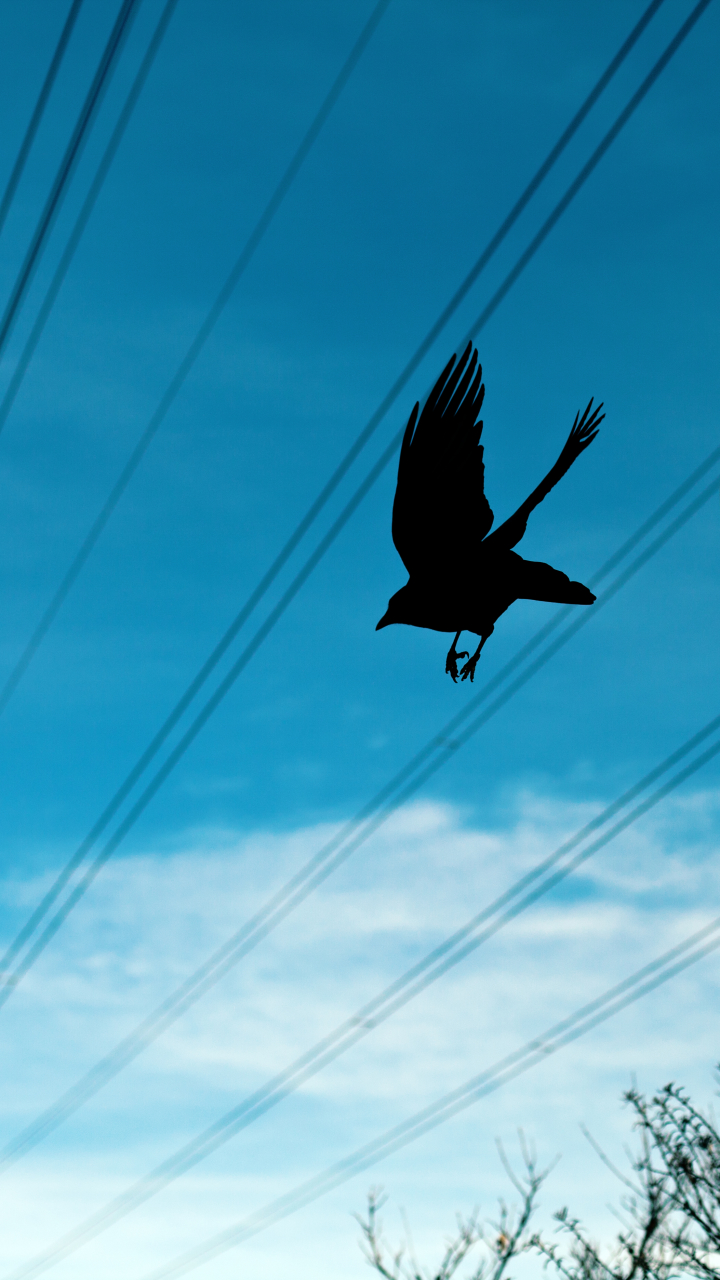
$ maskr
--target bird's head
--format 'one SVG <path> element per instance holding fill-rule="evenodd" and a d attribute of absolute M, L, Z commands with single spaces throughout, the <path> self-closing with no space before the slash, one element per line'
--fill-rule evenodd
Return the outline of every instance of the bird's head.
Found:
<path fill-rule="evenodd" d="M 392 624 L 410 624 L 410 602 L 407 584 L 390 598 L 386 612 L 376 625 L 376 631 Z"/>

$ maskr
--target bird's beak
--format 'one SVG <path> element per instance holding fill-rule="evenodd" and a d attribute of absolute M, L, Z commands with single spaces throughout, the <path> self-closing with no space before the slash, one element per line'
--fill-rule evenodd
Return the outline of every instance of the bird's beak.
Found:
<path fill-rule="evenodd" d="M 376 625 L 376 631 L 381 629 L 391 624 L 391 620 L 389 616 L 389 611 L 386 612 Z"/>

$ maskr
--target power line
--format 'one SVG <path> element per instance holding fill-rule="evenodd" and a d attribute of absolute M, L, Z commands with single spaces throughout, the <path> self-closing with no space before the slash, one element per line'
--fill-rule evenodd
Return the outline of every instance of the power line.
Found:
<path fill-rule="evenodd" d="M 488 712 L 475 719 L 461 741 L 450 737 L 493 692 L 502 677 L 512 673 L 523 656 L 527 656 L 569 612 L 562 608 L 478 695 L 417 753 L 370 802 L 248 921 L 227 940 L 127 1036 L 68 1091 L 0 1151 L 0 1167 L 15 1161 L 58 1127 L 130 1063 L 237 964 L 313 892 L 328 876 L 375 833 L 489 718 Z M 715 719 L 590 823 L 572 841 L 560 847 L 563 855 L 588 834 L 598 828 L 717 728 L 720 720 Z M 641 534 L 650 531 L 662 514 L 669 514 L 671 500 L 686 494 L 690 480 L 704 473 L 704 463 L 656 510 L 590 580 L 595 586 L 637 543 Z M 632 563 L 631 572 L 637 572 L 699 509 L 694 501 L 671 527 Z M 610 594 L 600 598 L 600 608 L 628 579 L 624 574 L 609 587 Z M 510 893 L 511 898 L 536 878 L 537 870 L 522 878 Z M 718 481 L 699 495 L 702 506 L 720 488 Z M 554 646 L 542 655 L 542 665 L 557 651 Z M 572 626 L 562 635 L 562 644 L 576 632 Z M 556 855 L 539 866 L 543 871 L 556 862 Z M 494 704 L 491 715 L 505 703 Z M 506 894 L 498 901 L 500 905 L 510 898 Z"/>
<path fill-rule="evenodd" d="M 90 887 L 102 868 L 120 845 L 231 687 L 249 659 L 247 648 L 205 704 L 189 727 L 75 886 L 0 988 L 0 1009 L 5 1004 L 18 984 L 42 954 L 71 912 Z M 458 749 L 508 701 L 593 615 L 587 612 L 574 622 L 467 728 L 449 744 L 450 754 Z M 595 602 L 593 613 L 597 612 L 689 519 L 719 491 L 720 481 L 714 481 L 676 519 Z M 445 757 L 439 755 L 409 785 L 393 803 L 393 808 L 404 802 L 441 767 Z M 361 839 L 344 849 L 314 877 L 313 887 L 328 875 L 375 827 L 371 826 Z M 16 940 L 6 954 L 17 953 Z M 375 826 L 379 826 L 383 818 L 375 818 Z M 38 918 L 43 903 L 33 915 Z M 303 897 L 311 890 L 305 885 Z M 27 935 L 30 921 L 22 931 Z"/>
<path fill-rule="evenodd" d="M 648 809 L 671 790 L 683 781 L 711 758 L 720 751 L 720 744 L 716 744 L 715 746 L 707 750 L 698 761 L 694 761 L 692 765 L 681 771 L 681 774 L 663 787 L 648 800 L 636 808 L 638 809 L 631 815 L 616 825 L 611 834 L 603 838 L 603 840 L 598 842 L 591 848 L 590 852 L 594 852 L 596 848 L 605 843 L 615 835 L 618 830 L 622 830 L 643 813 L 647 812 Z M 713 949 L 713 947 L 718 945 L 717 940 L 708 946 L 698 951 L 695 955 L 690 958 L 685 960 L 682 965 L 676 965 L 672 971 L 656 980 L 651 984 L 647 984 L 646 986 L 640 994 L 645 994 L 646 991 L 652 989 L 653 986 L 659 985 L 659 982 L 664 981 L 675 972 L 677 972 L 679 968 L 684 967 L 688 964 L 694 962 L 695 959 L 699 959 L 701 955 L 707 954 L 709 950 Z M 625 119 L 627 119 L 634 109 L 634 107 L 641 99 L 644 94 L 639 92 L 636 96 L 636 101 L 634 104 L 630 104 L 625 113 Z M 670 52 L 666 51 L 665 61 L 663 65 L 665 65 L 669 58 L 681 42 L 682 37 L 676 37 L 674 43 L 674 48 L 671 48 Z M 591 172 L 594 167 L 594 164 L 590 164 L 586 169 L 585 175 L 582 177 L 582 181 L 578 183 L 576 181 L 576 190 L 578 190 L 587 175 Z M 21 1272 L 15 1273 L 18 1277 L 22 1274 L 23 1275 L 37 1274 L 38 1272 L 37 1267 L 31 1271 L 27 1269 Z M 584 859 L 589 856 L 589 852 L 586 849 L 579 858 L 573 860 L 573 867 L 577 864 L 579 860 Z M 552 879 L 555 884 L 560 876 L 568 874 L 568 869 L 563 869 L 563 871 L 555 875 Z M 579 1034 L 582 1034 L 582 1031 L 578 1031 L 572 1036 L 564 1039 L 555 1047 L 561 1047 L 561 1043 L 567 1043 L 569 1039 L 574 1038 Z M 539 894 L 539 892 L 546 892 L 548 887 L 544 887 L 538 891 L 536 890 L 530 898 L 534 901 Z M 364 1031 L 371 1029 L 376 1024 L 378 1019 L 374 1018 L 371 1024 L 365 1024 Z M 543 229 L 545 234 L 541 234 L 540 238 L 536 238 L 536 246 L 539 245 L 550 227 L 547 227 L 547 230 Z M 698 11 L 702 11 L 706 7 L 710 0 L 705 0 L 702 4 L 697 6 Z M 155 1184 L 158 1179 L 158 1171 L 149 1176 Z M 192 1164 L 196 1163 L 198 1158 L 200 1159 L 209 1152 L 204 1150 L 203 1155 L 199 1155 L 191 1161 Z M 524 255 L 525 261 L 523 267 L 532 255 L 532 253 L 529 255 Z M 547 1046 L 544 1046 L 542 1052 L 543 1055 L 549 1051 Z M 595 1018 L 592 1023 L 593 1026 L 599 1021 L 603 1019 L 599 1018 Z M 615 132 L 619 132 L 619 129 L 625 121 L 624 120 L 618 125 Z M 710 487 L 712 492 L 716 492 L 717 484 Z M 661 66 L 653 78 L 654 80 L 663 68 Z M 210 1148 L 211 1151 L 219 1143 L 215 1142 Z M 689 26 L 687 23 L 686 25 L 688 31 L 692 24 L 689 19 Z M 602 1016 L 606 1017 L 611 1016 L 611 1013 L 606 1013 Z M 287 1089 L 284 1089 L 281 1096 L 285 1096 Z M 191 1167 L 191 1164 L 184 1163 L 184 1167 Z M 713 722 L 713 728 L 717 726 L 717 720 Z M 443 971 L 448 966 L 447 961 L 443 967 Z M 511 915 L 517 914 L 517 909 L 515 909 Z M 550 225 L 554 225 L 554 221 L 558 221 L 556 217 Z M 515 278 L 519 275 L 519 271 L 517 271 L 514 277 Z M 357 1017 L 352 1020 L 355 1024 L 357 1021 Z M 647 555 L 642 558 L 644 563 L 644 559 L 649 558 Z M 708 927 L 713 929 L 717 927 L 716 925 Z M 690 504 L 696 508 L 698 504 Z M 453 963 L 457 963 L 457 960 L 453 958 Z M 154 1190 L 147 1193 L 150 1194 L 154 1194 Z M 639 997 L 636 995 L 631 998 L 635 999 Z M 676 953 L 678 949 L 673 949 L 674 953 Z M 618 1008 L 624 1006 L 622 1004 L 617 1006 Z M 613 1012 L 617 1011 L 617 1008 L 610 1011 Z M 568 199 L 565 208 L 570 201 L 569 199 Z M 169 1274 L 169 1272 L 164 1272 L 161 1274 Z M 425 980 L 422 985 L 427 985 Z M 629 1003 L 628 999 L 623 1003 Z M 589 1029 L 589 1027 L 585 1027 L 583 1030 Z M 141 1204 L 142 1200 L 136 1202 Z M 572 192 L 571 199 L 575 192 Z M 648 78 L 652 84 L 652 79 Z M 707 930 L 702 932 L 707 934 Z M 440 976 L 438 975 L 434 975 L 432 980 L 434 980 L 434 976 Z M 279 1097 L 274 1100 L 279 1101 Z M 156 1191 L 160 1187 L 155 1187 Z M 116 1218 L 119 1214 L 112 1220 L 116 1220 Z M 622 575 L 625 580 L 626 576 Z M 647 88 L 645 88 L 645 92 L 647 92 Z M 423 989 L 421 985 L 419 989 Z M 468 1105 L 467 1101 L 464 1105 Z M 148 1198 L 147 1194 L 144 1198 Z M 512 1073 L 517 1075 L 517 1072 Z M 531 250 L 534 252 L 535 248 Z M 525 1067 L 521 1069 L 528 1069 Z M 522 907 L 518 909 L 523 909 Z"/>
<path fill-rule="evenodd" d="M 649 91 L 709 4 L 711 0 L 700 0 L 652 68 L 650 72 L 614 123 L 533 239 L 469 331 L 461 346 L 465 345 L 485 324 L 515 282 L 522 273 L 557 222 L 596 167 L 622 129 Z"/>
<path fill-rule="evenodd" d="M 83 0 L 73 0 L 60 35 L 47 72 L 2 198 L 0 202 L 0 234 L 4 226 L 6 218 L 44 112 L 48 99 L 59 70 Z"/>
<path fill-rule="evenodd" d="M 245 245 L 233 268 L 183 360 L 148 427 L 81 549 L 16 665 L 0 691 L 0 715 L 4 709 L 48 630 L 146 449 L 194 364 L 235 287 L 258 247 L 391 0 L 378 1 Z M 222 656 L 242 623 L 238 616 L 117 791 L 99 819 L 0 962 L 0 974 L 25 942 L 106 827 Z M 95 179 L 96 197 L 112 157 L 111 148 L 118 143 L 140 88 L 141 67 Z M 91 189 L 58 270 L 68 265 L 83 226 L 82 221 L 93 193 Z M 143 64 L 149 70 L 148 58 L 154 54 L 172 10 L 169 4 L 161 18 Z M 54 301 L 52 292 L 58 279 L 57 273 L 43 306 Z M 5 400 L 0 408 L 0 430 L 5 406 Z"/>
<path fill-rule="evenodd" d="M 402 428 L 373 467 L 257 632 L 142 795 L 64 906 L 42 935 L 44 941 L 32 954 L 39 955 L 94 878 L 100 868 L 122 840 L 214 711 L 328 550 L 387 465 L 399 445 L 403 432 Z M 89 834 L 65 867 L 13 942 L 0 963 L 0 972 L 4 972 L 50 909 L 61 892 L 168 736 L 290 554 L 307 527 L 306 521 L 317 514 L 331 492 L 326 488 L 238 615 L 121 786 Z M 710 0 L 701 0 L 693 13 L 697 16 Z M 9 988 L 6 984 L 5 993 L 0 992 L 0 1007 L 8 998 Z M 372 425 L 372 419 L 353 447 L 362 447 L 359 443 Z M 689 18 L 681 30 L 684 39 L 690 29 Z M 22 976 L 28 967 L 24 961 L 15 974 Z M 666 65 L 669 56 L 666 50 L 659 61 Z M 636 93 L 632 101 L 634 110 L 641 99 Z M 6 983 L 14 986 L 19 978 L 13 975 Z M 673 52 L 679 47 L 677 35 L 673 43 Z M 610 132 L 617 136 L 617 121 Z M 340 478 L 338 470 L 329 484 Z M 563 208 L 567 208 L 567 199 L 562 197 Z M 625 110 L 623 124 L 630 117 Z M 590 171 L 586 164 L 584 170 L 586 178 Z M 575 195 L 580 187 L 573 183 Z"/>
<path fill-rule="evenodd" d="M 645 11 L 557 141 L 376 410 L 226 632 L 213 654 L 178 704 L 186 706 L 263 597 L 331 497 L 473 285 L 478 278 L 638 40 L 663 0 L 652 0 Z M 383 11 L 383 4 L 377 6 L 345 65 L 206 318 L 106 502 L 6 682 L 0 691 L 0 715 L 47 633 L 194 364 L 290 186 Z M 6 397 L 0 408 L 0 431 L 10 406 Z M 160 742 L 168 735 L 162 728 Z M 168 721 L 176 722 L 173 711 Z"/>
<path fill-rule="evenodd" d="M 584 612 L 533 662 L 458 736 L 446 744 L 446 749 L 419 774 L 411 782 L 382 817 L 376 818 L 360 839 L 344 849 L 313 881 L 313 889 L 322 880 L 381 824 L 389 814 L 412 795 L 438 770 L 448 757 L 463 745 L 493 716 L 622 588 L 720 489 L 720 480 L 715 480 L 675 519 L 597 599 L 592 612 Z M 0 1009 L 6 1003 L 15 988 L 46 948 L 70 913 L 87 891 L 102 868 L 124 839 L 224 697 L 249 659 L 247 649 L 233 666 L 107 842 L 78 883 L 15 968 L 0 988 Z M 40 917 L 40 912 L 52 893 L 52 888 L 3 958 L 0 973 L 6 972 L 7 959 L 21 950 L 20 937 L 29 934 L 31 921 Z"/>
<path fill-rule="evenodd" d="M 716 937 L 709 942 L 656 976 L 636 991 L 626 994 L 628 986 L 637 985 L 638 974 L 596 1001 L 554 1029 L 555 1044 L 550 1044 L 550 1035 L 546 1034 L 542 1042 L 531 1042 L 531 1056 L 527 1056 L 527 1048 L 523 1056 L 525 1060 L 513 1064 L 503 1063 L 506 1069 L 503 1075 L 498 1072 L 494 1080 L 479 1085 L 477 1078 L 471 1082 L 472 1091 L 461 1099 L 451 1095 L 443 1100 L 442 1115 L 436 1103 L 432 1117 L 426 1111 L 413 1118 L 412 1139 L 406 1123 L 405 1132 L 400 1134 L 397 1128 L 391 1132 L 390 1144 L 385 1139 L 383 1155 L 414 1139 L 467 1106 L 478 1097 L 517 1075 L 552 1052 L 563 1046 L 661 984 L 720 945 L 720 940 Z M 481 935 L 466 943 L 451 956 L 445 956 L 435 970 L 425 974 L 409 989 L 395 996 L 395 989 L 391 988 L 394 999 L 380 1013 L 377 1002 L 373 1002 L 352 1019 L 355 1030 L 345 1045 L 338 1044 L 310 1068 L 306 1068 L 291 1087 L 295 1088 L 312 1074 L 378 1024 L 378 1020 L 384 1020 L 453 965 L 457 963 L 511 919 L 555 885 L 589 857 L 651 808 L 720 752 L 720 743 L 715 743 L 638 806 L 601 837 L 569 862 L 566 866 L 555 872 L 542 884 L 508 910 L 491 928 L 487 928 Z M 532 258 L 537 250 L 613 142 L 695 24 L 710 1 L 700 0 L 685 22 L 613 125 L 526 250 L 488 304 L 467 335 L 465 342 L 481 329 Z M 164 1178 L 163 1185 L 204 1158 L 226 1140 L 243 1125 L 241 1119 L 226 1117 L 149 1176 L 156 1183 Z M 180 1274 L 194 1268 L 197 1262 L 205 1259 L 197 1259 L 197 1250 L 190 1255 L 186 1255 L 167 1268 L 161 1268 L 153 1274 L 152 1280 L 160 1280 L 161 1276 Z M 271 1085 L 277 1092 L 254 1109 L 253 1120 L 286 1095 L 290 1081 L 282 1077 Z M 720 918 L 665 955 L 675 960 L 679 952 L 717 932 L 720 923 Z M 502 705 L 521 683 L 525 682 L 548 658 L 544 655 L 530 666 L 532 667 L 497 701 Z M 210 1248 L 213 1256 L 231 1246 L 227 1231 L 204 1247 L 204 1253 Z M 603 603 L 628 580 L 634 570 L 632 565 L 597 603 Z M 664 535 L 656 541 L 656 548 L 646 550 L 638 559 L 637 564 L 645 563 L 672 534 L 666 530 Z M 718 490 L 718 484 L 714 483 L 689 507 L 696 510 Z M 716 716 L 696 737 L 694 741 L 714 731 L 720 721 Z M 462 736 L 459 746 L 480 725 L 476 721 Z M 548 647 L 554 653 L 564 640 L 562 636 L 560 641 Z M 367 1167 L 369 1153 L 364 1149 L 362 1167 Z M 681 515 L 673 524 L 679 528 L 685 521 Z M 494 712 L 492 708 L 480 718 L 482 723 Z M 380 1156 L 377 1150 L 372 1153 L 372 1164 Z M 177 1161 L 178 1167 L 177 1174 L 173 1173 L 170 1167 Z M 578 630 L 585 618 L 567 632 Z M 148 1185 L 148 1194 L 142 1198 L 147 1199 L 159 1186 L 150 1191 Z M 651 965 L 639 972 L 644 978 Z M 345 1169 L 342 1181 L 351 1175 Z M 407 974 L 402 981 L 404 987 L 409 978 Z M 234 1231 L 235 1236 L 242 1230 L 242 1226 Z M 584 1014 L 584 1026 L 580 1021 Z M 609 1001 L 614 995 L 615 1003 Z M 687 520 L 690 514 L 683 513 Z M 140 1195 L 140 1184 L 136 1184 Z M 686 743 L 683 752 L 689 748 Z M 599 1005 L 607 1006 L 599 1009 Z"/>
<path fill-rule="evenodd" d="M 248 659 L 248 649 L 240 657 L 202 709 L 78 883 L 0 988 L 0 1009 L 6 1003 L 15 988 L 43 952 L 73 909 L 88 890 L 101 869 L 117 849 L 231 687 Z M 592 613 L 584 612 L 524 670 L 502 694 L 456 738 L 447 744 L 448 750 L 425 768 L 393 802 L 390 812 L 404 802 L 439 769 L 447 756 L 458 749 L 526 684 L 567 641 L 635 575 L 720 489 L 720 479 L 712 482 L 596 600 Z M 345 848 L 316 878 L 318 884 L 382 822 L 389 813 L 374 822 L 360 840 Z M 20 950 L 17 937 L 3 959 L 1 972 L 5 972 L 6 957 Z M 37 919 L 43 903 L 32 917 Z M 30 921 L 23 930 L 27 936 Z"/>
<path fill-rule="evenodd" d="M 4 427 L 59 292 L 128 124 L 179 0 L 167 0 L 138 71 L 118 118 L 116 124 L 46 294 L 12 375 L 0 406 L 0 433 Z M 18 662 L 0 697 L 0 714 L 11 695 L 25 668 Z"/>
<path fill-rule="evenodd" d="M 715 950 L 720 946 L 720 921 L 720 917 L 630 976 L 497 1063 L 325 1170 L 236 1224 L 145 1276 L 142 1280 L 166 1280 L 186 1274 L 309 1204 L 461 1112 L 634 1003 Z M 18 1280 L 22 1272 L 17 1272 L 7 1280 Z"/>
<path fill-rule="evenodd" d="M 167 415 L 239 282 L 270 226 L 389 4 L 391 0 L 379 0 L 376 5 L 266 206 L 201 326 L 182 359 L 161 400 L 62 581 L 0 692 L 0 715 L 4 709 L 42 642 L 131 480 L 157 431 Z M 26 365 L 20 369 L 19 381 L 12 381 L 0 409 L 0 431 L 25 372 Z M 39 331 L 34 330 L 20 360 L 29 362 L 34 346 L 28 351 L 30 344 L 37 341 L 47 316 L 43 316 Z M 47 313 L 54 301 L 52 295 Z M 54 287 L 53 281 L 46 303 Z"/>
<path fill-rule="evenodd" d="M 14 1273 L 7 1280 L 27 1280 L 45 1272 L 139 1207 L 273 1108 L 463 960 L 654 807 L 720 753 L 719 739 L 571 858 L 566 857 L 585 840 L 720 727 L 720 716 L 715 717 L 690 739 L 559 848 L 402 975 L 274 1077 L 114 1199 Z"/>
<path fill-rule="evenodd" d="M 102 98 L 115 68 L 119 54 L 141 0 L 122 0 L 119 11 L 50 191 L 0 323 L 0 356 L 4 349 L 65 194 L 83 146 L 94 121 Z"/>

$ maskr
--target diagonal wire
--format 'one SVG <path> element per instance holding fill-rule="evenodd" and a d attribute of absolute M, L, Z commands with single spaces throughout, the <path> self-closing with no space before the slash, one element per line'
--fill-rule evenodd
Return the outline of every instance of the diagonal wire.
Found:
<path fill-rule="evenodd" d="M 461 345 L 465 345 L 484 325 L 529 263 L 538 249 L 595 168 L 685 39 L 709 4 L 711 0 L 700 0 L 664 51 L 640 86 L 563 196 L 469 331 Z"/>
<path fill-rule="evenodd" d="M 286 605 L 284 596 L 260 631 L 234 664 L 108 840 L 65 900 L 0 987 L 0 1009 L 5 1005 L 18 984 L 44 951 L 71 912 L 90 887 L 102 868 L 119 846 L 228 692 Z M 614 596 L 628 580 L 672 538 L 720 489 L 720 479 L 712 482 L 632 564 L 597 598 L 592 613 L 586 612 L 575 621 L 479 716 L 458 736 L 446 745 L 449 750 L 430 763 L 409 785 L 393 803 L 393 808 L 402 803 L 438 770 L 449 754 L 457 750 L 528 682 L 536 672 Z M 327 877 L 356 847 L 357 841 L 346 847 L 314 877 L 312 887 Z M 383 817 L 374 819 L 363 836 L 364 840 L 382 822 Z M 311 890 L 305 885 L 304 896 Z"/>
<path fill-rule="evenodd" d="M 8 385 L 0 406 L 0 433 L 4 427 L 50 314 L 103 185 L 176 7 L 179 0 L 167 0 L 138 71 L 126 99 L 77 219 Z M 17 665 L 13 674 L 17 673 L 15 684 L 7 683 L 0 699 L 0 713 L 22 674 Z"/>
<path fill-rule="evenodd" d="M 50 889 L 9 947 L 5 955 L 0 962 L 0 975 L 7 972 L 8 964 L 14 959 L 50 909 L 78 866 L 82 863 L 99 836 L 105 828 L 161 746 L 192 700 L 220 659 L 284 563 L 307 526 L 306 521 L 318 513 L 318 503 L 323 503 L 330 494 L 327 488 L 309 512 L 305 522 L 301 522 L 294 534 L 255 591 L 240 611 L 211 655 L 184 693 L 157 734 L 131 771 L 89 834 L 63 869 Z M 123 825 L 122 834 L 113 846 L 112 852 L 158 789 L 224 696 L 302 587 L 326 552 L 330 547 L 385 468 L 398 447 L 403 434 L 402 429 L 394 438 L 349 501 L 329 531 L 321 541 L 275 607 L 268 616 L 222 683 L 197 717 L 190 729 L 184 736 L 179 748 L 175 749 L 153 781 L 143 794 L 147 799 L 142 802 L 140 808 L 136 805 L 131 812 L 130 821 L 126 818 Z M 700 3 L 693 12 L 697 17 L 710 0 L 700 0 Z M 0 1008 L 7 998 L 7 988 L 5 993 L 0 992 Z M 686 36 L 690 28 L 688 20 L 681 29 Z M 73 897 L 73 905 L 86 890 L 82 888 L 77 895 Z M 634 103 L 636 107 L 641 99 L 635 94 Z M 42 950 L 52 935 L 48 934 Z M 589 176 L 589 167 L 585 166 L 586 176 Z M 372 419 L 365 431 L 366 433 L 372 425 Z M 63 918 L 67 915 L 72 908 L 68 907 Z M 97 868 L 107 859 L 101 855 L 102 860 Z M 350 465 L 348 453 L 345 461 Z M 97 872 L 92 870 L 91 880 Z M 14 983 L 16 979 L 10 978 L 10 984 Z M 668 61 L 664 53 L 664 65 Z M 677 36 L 673 44 L 677 47 Z M 48 616 L 48 627 L 52 619 Z M 0 708 L 2 704 L 2 697 L 0 693 Z M 90 879 L 84 887 L 89 887 Z M 705 465 L 711 465 L 707 459 Z M 356 443 L 362 439 L 362 434 Z M 335 472 L 337 478 L 340 472 Z"/>
<path fill-rule="evenodd" d="M 0 356 L 3 351 L 41 256 L 85 142 L 96 117 L 99 106 L 116 66 L 118 57 L 141 0 L 122 0 L 117 16 L 53 183 L 0 322 Z"/>
<path fill-rule="evenodd" d="M 73 872 L 85 857 L 157 752 L 169 733 L 219 660 L 221 647 L 228 638 L 226 633 L 159 731 L 46 895 L 0 960 L 0 978 L 59 895 Z M 572 612 L 572 607 L 563 606 L 510 660 L 410 761 L 343 829 L 327 848 L 330 853 L 388 798 L 436 750 L 447 745 L 450 736 L 472 713 Z M 590 588 L 598 585 L 720 460 L 720 448 L 715 448 L 702 462 L 637 529 L 588 581 Z"/>
<path fill-rule="evenodd" d="M 151 438 L 163 419 L 269 226 L 391 0 L 381 0 L 374 9 L 235 264 L 148 427 L 87 539 L 0 693 L 0 715 L 5 707 L 84 564 Z M 118 809 L 221 658 L 245 619 L 241 611 L 118 790 L 96 823 L 0 962 L 0 974 L 21 948 Z M 101 171 L 113 143 L 112 138 L 94 182 L 102 181 Z M 162 38 L 163 32 L 159 23 L 152 41 Z M 122 114 L 133 109 L 129 95 Z M 116 127 L 115 138 L 122 123 L 122 115 Z M 138 87 L 139 73 L 130 95 Z M 79 218 L 72 236 L 78 232 Z"/>
<path fill-rule="evenodd" d="M 240 280 L 271 224 L 389 4 L 391 0 L 379 0 L 260 217 L 200 328 L 187 350 L 157 407 L 52 599 L 0 692 L 0 715 L 34 656 L 78 577 L 158 430 L 192 369 Z M 0 430 L 4 421 L 5 405 L 0 406 Z"/>
<path fill-rule="evenodd" d="M 413 794 L 440 768 L 447 758 L 468 741 L 471 736 L 491 718 L 628 582 L 720 489 L 720 480 L 715 480 L 667 527 L 597 599 L 592 612 L 585 611 L 532 663 L 458 736 L 444 743 L 444 750 L 406 788 L 382 816 L 375 818 L 359 839 L 347 846 L 313 878 L 312 889 L 323 880 L 399 806 Z M 15 988 L 46 948 L 70 913 L 87 891 L 102 868 L 119 846 L 223 699 L 258 646 L 262 628 L 228 673 L 179 741 L 75 887 L 12 972 L 5 975 L 4 986 L 0 987 L 0 1009 L 6 1003 Z M 268 631 L 276 620 L 272 614 L 266 624 Z M 284 596 L 275 609 L 280 610 L 284 603 Z M 306 885 L 303 896 L 312 890 Z"/>
<path fill-rule="evenodd" d="M 706 926 L 540 1035 L 406 1120 L 386 1131 L 351 1154 L 239 1222 L 146 1275 L 142 1280 L 168 1280 L 188 1273 L 311 1203 L 448 1120 L 623 1010 L 720 947 L 720 921 L 719 917 Z M 7 1280 L 19 1280 L 23 1272 L 17 1272 Z"/>
<path fill-rule="evenodd" d="M 720 716 L 716 716 L 661 764 L 493 902 L 342 1023 L 265 1084 L 98 1211 L 14 1273 L 7 1280 L 27 1280 L 45 1272 L 142 1205 L 289 1096 L 463 960 L 664 799 L 720 753 L 718 740 L 569 860 L 567 855 L 649 785 L 720 727 Z M 521 892 L 535 880 L 541 881 L 526 893 Z"/>
<path fill-rule="evenodd" d="M 450 735 L 490 696 L 500 679 L 520 664 L 518 654 L 500 673 L 481 690 L 466 708 L 451 719 L 332 840 L 327 843 L 248 921 L 233 934 L 170 995 L 75 1084 L 0 1151 L 0 1168 L 14 1162 L 63 1123 L 152 1043 L 266 937 L 382 825 L 487 721 L 484 715 L 475 720 L 461 743 Z M 538 865 L 542 872 L 627 804 L 720 725 L 720 717 L 709 724 L 589 824 L 549 860 Z M 657 509 L 590 580 L 594 584 L 601 580 L 636 543 L 670 505 L 670 498 Z M 669 539 L 664 534 L 630 566 L 634 574 Z M 519 653 L 523 656 L 567 614 L 563 608 Z M 509 894 L 510 898 L 530 884 L 539 873 L 537 869 L 521 879 Z M 694 503 L 684 511 L 669 536 L 678 531 L 698 509 Z M 702 506 L 718 489 L 720 481 L 701 494 Z M 436 753 L 434 761 L 411 782 L 412 775 Z M 687 492 L 687 479 L 670 497 Z M 611 598 L 627 578 L 610 588 Z M 555 648 L 543 658 L 543 663 L 553 656 Z"/>
<path fill-rule="evenodd" d="M 0 1009 L 6 1003 L 15 988 L 46 948 L 70 913 L 87 891 L 102 868 L 119 846 L 225 696 L 249 661 L 264 636 L 262 628 L 226 675 L 100 852 L 77 884 L 13 971 L 5 976 L 4 986 L 0 987 Z M 427 766 L 394 801 L 390 810 L 382 818 L 375 818 L 359 842 L 367 838 L 393 810 L 415 793 L 441 766 L 451 753 L 457 750 L 528 682 L 564 644 L 582 628 L 720 489 L 720 480 L 715 480 L 675 519 L 597 599 L 592 612 L 584 612 L 524 670 L 498 698 L 457 737 L 446 743 L 446 750 Z M 333 869 L 355 849 L 358 841 L 348 846 L 314 878 L 312 888 L 328 876 Z M 272 613 L 264 626 L 269 630 L 277 619 Z M 282 611 L 287 597 L 283 597 L 274 612 Z"/>
<path fill-rule="evenodd" d="M 238 614 L 206 665 L 180 701 L 186 706 L 265 594 L 331 497 L 473 285 L 511 229 L 657 11 L 663 0 L 652 0 L 645 11 L 508 214 L 376 410 Z M 329 101 L 334 92 L 336 97 L 359 54 L 358 47 L 378 14 L 376 9 L 305 139 L 226 282 L 111 493 L 4 686 L 0 690 L 0 715 L 47 633 L 186 378 L 259 243 L 334 102 Z M 4 403 L 0 408 L 0 430 L 3 422 Z"/>
<path fill-rule="evenodd" d="M 22 174 L 36 134 L 43 116 L 47 102 L 59 70 L 83 0 L 72 0 L 71 5 L 34 108 L 0 204 L 0 233 L 2 232 L 14 195 Z"/>

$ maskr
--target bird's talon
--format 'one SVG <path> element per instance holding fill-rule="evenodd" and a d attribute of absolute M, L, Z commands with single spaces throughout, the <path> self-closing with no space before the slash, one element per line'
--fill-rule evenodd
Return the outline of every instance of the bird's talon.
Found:
<path fill-rule="evenodd" d="M 475 670 L 479 655 L 475 656 L 465 663 L 460 672 L 462 682 L 469 677 L 472 683 L 474 679 Z"/>
<path fill-rule="evenodd" d="M 451 675 L 453 682 L 457 683 L 458 674 L 457 661 L 468 656 L 468 651 L 459 652 L 452 650 L 447 654 L 445 673 Z"/>

